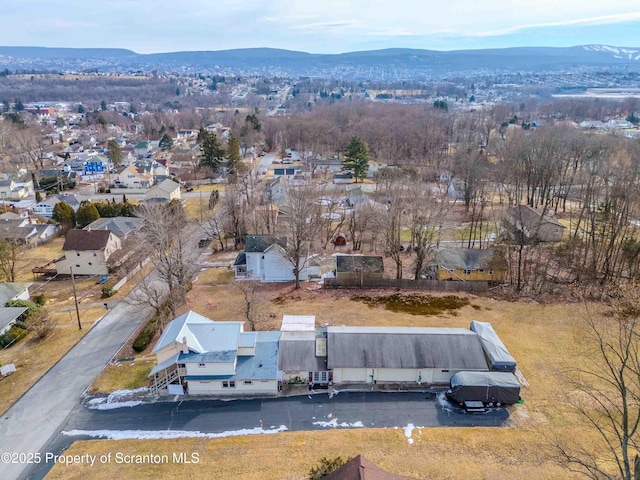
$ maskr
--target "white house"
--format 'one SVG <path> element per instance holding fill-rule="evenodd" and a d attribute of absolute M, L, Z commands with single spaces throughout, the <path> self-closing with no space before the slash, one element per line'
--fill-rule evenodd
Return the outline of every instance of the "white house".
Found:
<path fill-rule="evenodd" d="M 17 300 L 30 300 L 30 294 L 29 289 L 33 283 L 29 282 L 7 282 L 5 283 L 0 283 L 0 307 L 4 307 L 8 301 Z"/>
<path fill-rule="evenodd" d="M 120 172 L 114 182 L 115 186 L 120 188 L 141 189 L 148 188 L 153 186 L 153 177 L 147 174 L 139 173 L 135 166 L 130 165 Z"/>
<path fill-rule="evenodd" d="M 288 241 L 283 237 L 248 235 L 245 238 L 245 249 L 239 253 L 234 264 L 236 279 L 258 280 L 262 282 L 281 282 L 294 281 L 295 277 L 292 264 L 287 257 L 285 249 Z M 307 264 L 308 257 L 300 259 L 301 270 L 299 278 L 304 281 L 308 279 Z"/>
<path fill-rule="evenodd" d="M 20 200 L 29 194 L 29 188 L 24 184 L 17 184 L 14 180 L 6 179 L 2 179 L 0 182 L 0 198 L 5 199 L 16 199 Z"/>
<path fill-rule="evenodd" d="M 70 274 L 72 268 L 75 275 L 108 275 L 108 266 L 107 261 L 111 255 L 117 250 L 121 248 L 121 242 L 119 238 L 109 230 L 84 230 L 72 229 L 67 232 L 62 250 L 64 251 L 65 257 L 56 263 L 56 269 L 58 274 Z"/>
<path fill-rule="evenodd" d="M 243 322 L 223 322 L 211 320 L 190 310 L 169 323 L 152 351 L 157 357 L 157 366 L 149 373 L 152 383 L 152 391 L 171 394 L 214 395 L 226 396 L 257 395 L 264 396 L 277 395 L 281 373 L 278 369 L 278 343 L 281 332 L 244 332 Z"/>
<path fill-rule="evenodd" d="M 55 195 L 51 195 L 42 201 L 35 204 L 32 208 L 33 213 L 41 215 L 50 218 L 52 217 L 54 208 L 57 203 L 62 202 L 71 206 L 74 211 L 77 211 L 82 200 L 81 198 L 74 194 L 59 194 Z"/>
<path fill-rule="evenodd" d="M 159 184 L 155 186 L 145 193 L 145 200 L 153 199 L 158 198 L 166 200 L 168 202 L 175 199 L 180 199 L 181 197 L 180 185 L 172 180 L 170 179 L 165 179 Z"/>

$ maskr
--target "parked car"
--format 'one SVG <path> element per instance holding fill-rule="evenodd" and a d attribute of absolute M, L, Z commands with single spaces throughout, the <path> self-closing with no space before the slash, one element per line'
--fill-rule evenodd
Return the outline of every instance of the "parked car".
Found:
<path fill-rule="evenodd" d="M 199 239 L 198 247 L 200 248 L 204 248 L 208 247 L 211 243 L 212 239 L 207 237 L 206 237 Z"/>

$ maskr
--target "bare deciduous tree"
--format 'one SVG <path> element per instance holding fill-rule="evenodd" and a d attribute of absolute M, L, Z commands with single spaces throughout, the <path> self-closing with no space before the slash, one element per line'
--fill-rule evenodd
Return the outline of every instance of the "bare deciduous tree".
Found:
<path fill-rule="evenodd" d="M 169 298 L 169 307 L 174 315 L 177 307 L 183 303 L 188 286 L 195 276 L 198 270 L 196 263 L 197 251 L 189 240 L 189 231 L 185 215 L 181 204 L 172 202 L 166 205 L 143 205 L 137 209 L 136 215 L 143 220 L 142 230 L 144 241 L 144 249 L 154 266 L 159 279 L 166 287 Z"/>
<path fill-rule="evenodd" d="M 287 245 L 285 251 L 286 258 L 292 265 L 295 278 L 295 288 L 300 289 L 300 274 L 306 266 L 311 243 L 315 240 L 319 232 L 320 224 L 320 207 L 315 201 L 319 195 L 314 186 L 307 184 L 299 186 L 287 185 L 283 208 L 287 214 L 286 219 L 281 223 L 282 231 L 287 237 Z"/>
<path fill-rule="evenodd" d="M 560 462 L 572 471 L 578 472 L 593 480 L 610 479 L 635 480 L 640 477 L 640 462 L 638 458 L 640 415 L 640 311 L 639 304 L 635 301 L 618 304 L 615 315 L 602 315 L 588 311 L 584 320 L 584 337 L 587 348 L 579 357 L 585 361 L 585 367 L 570 367 L 568 373 L 569 381 L 573 388 L 568 400 L 586 426 L 600 437 L 602 445 L 582 445 L 574 437 L 568 442 L 559 434 L 553 435 L 552 442 Z"/>

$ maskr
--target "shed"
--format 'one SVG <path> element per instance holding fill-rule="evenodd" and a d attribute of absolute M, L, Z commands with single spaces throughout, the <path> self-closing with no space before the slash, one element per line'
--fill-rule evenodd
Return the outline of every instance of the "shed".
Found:
<path fill-rule="evenodd" d="M 358 255 L 336 255 L 336 278 L 340 280 L 365 281 L 363 280 L 383 278 L 384 274 L 384 264 L 382 256 Z"/>

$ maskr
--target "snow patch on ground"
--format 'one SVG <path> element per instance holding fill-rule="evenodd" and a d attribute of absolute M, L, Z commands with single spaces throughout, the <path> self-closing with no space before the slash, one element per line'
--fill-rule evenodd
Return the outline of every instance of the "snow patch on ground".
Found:
<path fill-rule="evenodd" d="M 144 387 L 134 390 L 116 390 L 106 397 L 94 398 L 86 402 L 87 409 L 108 410 L 120 408 L 137 406 L 144 403 L 144 401 L 139 399 L 146 396 L 148 393 L 148 387 Z"/>
<path fill-rule="evenodd" d="M 123 402 L 116 402 L 112 403 L 104 402 L 91 405 L 87 407 L 91 409 L 104 410 L 108 410 L 120 408 L 133 407 L 140 405 L 144 403 L 143 401 L 125 401 Z"/>
<path fill-rule="evenodd" d="M 313 425 L 317 425 L 326 428 L 330 427 L 331 428 L 335 428 L 339 427 L 344 428 L 360 428 L 365 427 L 361 421 L 357 421 L 352 423 L 343 422 L 339 423 L 337 418 L 334 418 L 328 422 L 322 421 L 313 422 Z"/>
<path fill-rule="evenodd" d="M 453 405 L 447 400 L 445 392 L 441 392 L 436 395 L 436 403 L 446 411 L 449 412 L 454 412 Z"/>
<path fill-rule="evenodd" d="M 287 430 L 286 426 L 282 425 L 277 428 L 268 430 L 258 427 L 251 429 L 245 429 L 233 431 L 227 431 L 219 433 L 204 433 L 197 431 L 182 431 L 178 430 L 158 431 L 130 430 L 77 430 L 63 431 L 62 434 L 68 436 L 87 436 L 95 438 L 104 438 L 113 440 L 136 439 L 146 440 L 151 439 L 199 438 L 220 438 L 236 436 L 241 436 L 278 433 Z"/>
<path fill-rule="evenodd" d="M 415 427 L 412 423 L 410 423 L 405 427 L 404 428 L 404 434 L 407 439 L 409 444 L 413 444 L 414 442 L 412 438 L 412 433 Z"/>

